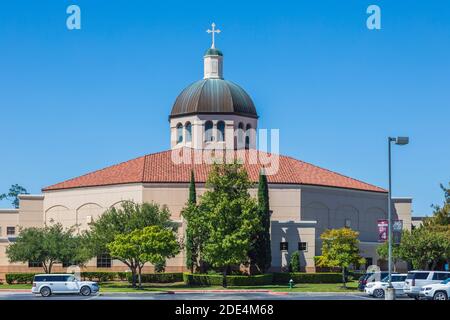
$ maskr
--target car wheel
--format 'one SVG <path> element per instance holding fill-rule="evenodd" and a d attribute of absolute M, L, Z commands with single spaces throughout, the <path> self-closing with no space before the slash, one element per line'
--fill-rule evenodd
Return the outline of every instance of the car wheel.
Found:
<path fill-rule="evenodd" d="M 447 294 L 445 292 L 439 291 L 440 292 L 436 292 L 433 297 L 433 300 L 447 300 Z"/>
<path fill-rule="evenodd" d="M 374 297 L 379 298 L 383 298 L 385 294 L 383 289 L 375 289 L 373 293 Z"/>
<path fill-rule="evenodd" d="M 91 289 L 87 286 L 83 286 L 80 290 L 81 295 L 86 296 L 92 295 L 91 294 Z"/>
<path fill-rule="evenodd" d="M 51 294 L 51 289 L 48 287 L 43 287 L 42 289 L 41 287 L 40 293 L 42 297 L 49 297 Z"/>

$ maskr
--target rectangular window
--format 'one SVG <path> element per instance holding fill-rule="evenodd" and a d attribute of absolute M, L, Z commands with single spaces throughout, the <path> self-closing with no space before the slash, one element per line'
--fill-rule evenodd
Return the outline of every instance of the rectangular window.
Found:
<path fill-rule="evenodd" d="M 280 250 L 283 251 L 287 251 L 288 249 L 288 242 L 280 242 Z"/>
<path fill-rule="evenodd" d="M 9 227 L 11 226 L 7 227 L 7 236 L 14 236 L 15 234 L 15 227 Z"/>
<path fill-rule="evenodd" d="M 307 242 L 298 242 L 298 250 L 301 251 L 307 251 Z"/>
<path fill-rule="evenodd" d="M 28 261 L 28 267 L 31 268 L 37 268 L 37 267 L 41 268 L 43 267 L 42 262 L 32 261 Z"/>
<path fill-rule="evenodd" d="M 108 254 L 103 254 L 98 256 L 97 257 L 97 267 L 100 268 L 111 268 L 111 256 Z"/>

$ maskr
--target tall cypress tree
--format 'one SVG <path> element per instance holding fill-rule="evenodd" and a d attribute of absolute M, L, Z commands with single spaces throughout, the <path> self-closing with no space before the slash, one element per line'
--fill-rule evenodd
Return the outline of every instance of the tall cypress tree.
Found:
<path fill-rule="evenodd" d="M 191 170 L 191 175 L 189 189 L 189 195 L 188 204 L 191 204 L 195 205 L 196 203 L 196 192 L 195 181 L 194 172 L 195 171 Z"/>
<path fill-rule="evenodd" d="M 186 259 L 186 267 L 192 272 L 194 272 L 194 268 L 197 263 L 197 249 L 194 242 L 194 238 L 189 226 L 189 221 L 187 221 L 186 232 L 186 241 L 185 245 Z M 187 207 L 187 210 L 191 211 L 196 205 L 196 196 L 195 179 L 193 170 L 191 170 L 191 175 L 189 189 L 189 195 Z"/>
<path fill-rule="evenodd" d="M 258 212 L 262 225 L 261 231 L 254 235 L 252 251 L 249 252 L 250 264 L 254 266 L 262 273 L 266 272 L 271 267 L 271 253 L 270 230 L 270 220 L 269 197 L 269 193 L 267 177 L 262 169 L 259 176 L 258 191 Z"/>

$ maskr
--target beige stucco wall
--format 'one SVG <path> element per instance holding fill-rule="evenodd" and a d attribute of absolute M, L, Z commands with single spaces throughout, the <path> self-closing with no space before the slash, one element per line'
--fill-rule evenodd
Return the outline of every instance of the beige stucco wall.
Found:
<path fill-rule="evenodd" d="M 128 185 L 122 185 L 72 189 L 44 192 L 45 196 L 43 205 L 44 213 L 44 221 L 49 224 L 52 220 L 62 223 L 64 227 L 71 227 L 75 225 L 79 225 L 78 230 L 81 231 L 87 228 L 88 223 L 110 208 L 118 205 L 122 202 L 128 200 L 134 201 L 139 203 L 142 202 L 143 188 L 141 184 L 132 184 Z"/>
<path fill-rule="evenodd" d="M 303 268 L 308 271 L 314 271 L 314 256 L 319 255 L 321 246 L 320 235 L 326 228 L 341 228 L 348 222 L 351 228 L 360 232 L 361 250 L 364 257 L 371 257 L 376 264 L 378 258 L 375 251 L 377 244 L 377 220 L 387 218 L 387 195 L 382 193 L 367 192 L 326 187 L 270 184 L 269 191 L 271 215 L 272 255 L 273 270 L 281 269 L 283 260 L 288 261 L 290 256 L 298 247 L 298 242 L 308 242 L 308 250 L 301 252 Z M 184 234 L 184 224 L 180 213 L 188 198 L 188 184 L 131 184 L 113 186 L 84 188 L 46 192 L 41 196 L 21 196 L 19 212 L 11 214 L 0 213 L 0 222 L 2 232 L 6 234 L 6 225 L 40 226 L 51 221 L 61 222 L 66 228 L 80 223 L 78 231 L 86 229 L 87 223 L 96 218 L 110 207 L 120 205 L 121 201 L 130 200 L 137 202 L 155 202 L 161 205 L 166 205 L 170 211 L 172 220 L 180 222 L 179 237 L 181 241 Z M 408 229 L 411 225 L 411 199 L 394 199 L 394 219 L 398 218 L 404 220 L 404 228 Z M 184 264 L 184 252 L 167 262 L 167 271 L 182 271 Z M 5 243 L 0 243 L 0 269 L 11 268 L 4 255 Z M 283 240 L 289 242 L 289 252 L 280 252 L 280 244 Z M 114 260 L 112 270 L 126 270 L 126 266 Z M 204 184 L 197 184 L 197 195 L 201 196 L 205 190 Z M 95 269 L 96 260 L 94 259 L 87 264 L 89 269 Z M 249 191 L 252 197 L 256 197 L 256 188 Z M 17 264 L 16 267 L 26 268 L 25 265 Z"/>
<path fill-rule="evenodd" d="M 316 255 L 320 255 L 321 247 L 320 234 L 327 229 L 341 228 L 347 225 L 354 230 L 360 232 L 359 239 L 363 242 L 377 242 L 378 238 L 377 220 L 387 218 L 387 194 L 383 193 L 357 191 L 325 187 L 306 186 L 302 186 L 301 220 L 317 220 L 316 241 Z"/>
<path fill-rule="evenodd" d="M 315 241 L 315 221 L 304 222 L 298 221 L 272 221 L 271 226 L 272 268 L 273 271 L 286 271 L 292 254 L 298 250 L 298 242 L 307 242 L 307 250 L 303 251 L 299 251 L 300 255 L 300 264 L 303 271 L 314 272 Z M 288 251 L 280 251 L 280 242 L 288 242 Z"/>

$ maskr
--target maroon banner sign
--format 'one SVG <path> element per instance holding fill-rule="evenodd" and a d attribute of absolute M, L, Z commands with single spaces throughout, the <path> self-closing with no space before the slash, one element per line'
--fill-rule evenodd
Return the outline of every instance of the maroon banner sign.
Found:
<path fill-rule="evenodd" d="M 380 242 L 384 242 L 388 240 L 388 220 L 378 220 L 378 241 Z"/>

